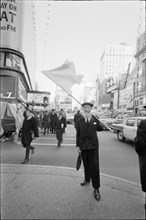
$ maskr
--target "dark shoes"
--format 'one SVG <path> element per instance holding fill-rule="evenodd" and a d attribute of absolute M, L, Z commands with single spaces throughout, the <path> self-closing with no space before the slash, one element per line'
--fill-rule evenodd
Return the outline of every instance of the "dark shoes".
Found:
<path fill-rule="evenodd" d="M 99 201 L 101 197 L 100 194 L 99 189 L 94 189 L 94 196 L 97 201 Z"/>
<path fill-rule="evenodd" d="M 79 184 L 82 186 L 84 186 L 90 183 L 90 181 L 82 180 L 84 181 Z"/>
<path fill-rule="evenodd" d="M 58 142 L 58 147 L 62 146 L 61 145 L 61 142 L 59 140 Z"/>
<path fill-rule="evenodd" d="M 29 160 L 30 159 L 23 159 L 25 160 L 21 163 L 23 164 L 27 163 Z"/>

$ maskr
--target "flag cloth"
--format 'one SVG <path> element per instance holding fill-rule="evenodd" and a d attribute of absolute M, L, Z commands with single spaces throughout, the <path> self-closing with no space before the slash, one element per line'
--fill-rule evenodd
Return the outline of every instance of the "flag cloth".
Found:
<path fill-rule="evenodd" d="M 75 69 L 73 62 L 66 62 L 61 66 L 51 70 L 43 70 L 42 73 L 44 74 L 60 87 L 64 90 L 69 93 L 71 89 L 74 84 L 80 84 L 82 82 L 83 76 L 84 75 L 77 75 Z"/>

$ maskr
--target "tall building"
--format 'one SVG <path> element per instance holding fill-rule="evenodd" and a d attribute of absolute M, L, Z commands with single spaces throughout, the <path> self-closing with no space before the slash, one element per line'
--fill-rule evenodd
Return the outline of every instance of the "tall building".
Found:
<path fill-rule="evenodd" d="M 141 114 L 141 108 L 142 110 L 143 106 L 146 106 L 146 2 L 144 1 L 139 1 L 139 18 L 138 29 L 137 34 L 138 32 L 137 41 L 136 52 L 135 56 L 136 60 L 136 75 L 134 85 L 134 111 L 135 115 L 137 115 Z"/>
<path fill-rule="evenodd" d="M 42 20 L 40 17 L 38 22 L 37 17 L 37 13 L 35 13 L 37 10 L 35 6 L 39 1 L 33 1 L 17 0 L 11 1 L 1 0 L 0 6 L 1 8 L 1 15 L 0 22 L 1 20 L 0 35 L 1 38 L 0 43 L 0 91 L 1 111 L 3 116 L 12 113 L 9 116 L 13 117 L 18 131 L 22 125 L 24 108 L 27 104 L 27 98 L 28 92 L 32 91 L 35 86 L 35 82 L 36 64 L 39 63 L 39 59 L 37 59 L 37 52 L 41 51 L 37 48 L 41 46 L 40 42 L 44 43 L 45 41 L 46 34 L 44 35 L 43 29 L 40 29 L 39 25 Z M 40 8 L 41 13 L 43 18 L 48 15 L 48 8 L 44 2 L 44 11 Z M 44 22 L 40 25 L 46 30 L 46 24 L 48 24 Z M 45 10 L 47 11 L 47 15 L 45 14 Z M 40 39 L 41 34 L 42 38 Z"/>
<path fill-rule="evenodd" d="M 119 45 L 108 45 L 106 49 L 103 53 L 100 59 L 100 73 L 98 77 L 99 78 L 101 83 L 106 79 L 113 77 L 114 80 L 119 79 L 120 75 L 126 72 L 128 67 L 128 65 L 131 61 L 132 63 L 133 52 L 133 48 L 129 46 L 128 47 L 126 43 L 122 43 Z"/>
<path fill-rule="evenodd" d="M 64 109 L 65 111 L 69 110 L 70 112 L 72 109 L 72 97 L 67 93 L 59 87 L 57 85 L 56 89 L 55 100 L 55 109 L 57 110 Z"/>
<path fill-rule="evenodd" d="M 139 36 L 143 33 L 145 32 L 146 28 L 146 14 L 145 16 L 146 12 L 146 8 L 145 10 L 146 4 L 146 2 L 142 0 L 140 0 L 139 3 L 138 19 L 137 36 Z"/>

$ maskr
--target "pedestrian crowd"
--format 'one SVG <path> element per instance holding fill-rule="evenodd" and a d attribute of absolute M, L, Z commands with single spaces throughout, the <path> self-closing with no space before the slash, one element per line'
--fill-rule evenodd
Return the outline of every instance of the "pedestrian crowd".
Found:
<path fill-rule="evenodd" d="M 39 133 L 43 132 L 43 135 L 50 134 L 56 134 L 56 137 L 58 141 L 58 147 L 60 147 L 62 142 L 63 142 L 63 133 L 65 133 L 66 123 L 66 118 L 64 110 L 62 108 L 57 114 L 54 108 L 50 111 L 40 112 L 33 113 L 28 107 L 24 113 L 24 119 L 20 134 L 23 147 L 26 148 L 25 154 L 25 158 L 23 162 L 22 163 L 24 164 L 28 162 L 29 160 L 29 158 L 30 150 L 33 155 L 35 150 L 35 149 L 31 144 L 32 140 L 38 137 L 39 137 Z"/>
<path fill-rule="evenodd" d="M 94 192 L 94 197 L 98 202 L 100 199 L 100 178 L 99 155 L 99 142 L 98 138 L 97 131 L 103 131 L 105 124 L 100 122 L 99 118 L 92 114 L 92 110 L 93 104 L 89 102 L 82 103 L 82 113 L 78 110 L 74 117 L 74 127 L 76 131 L 76 145 L 77 151 L 81 157 L 81 161 L 83 162 L 84 172 L 84 180 L 79 184 L 82 186 L 88 185 L 91 181 Z M 29 160 L 30 150 L 33 155 L 35 148 L 31 144 L 32 140 L 38 137 L 41 131 L 43 135 L 50 134 L 55 134 L 57 141 L 57 147 L 60 147 L 63 142 L 63 134 L 67 125 L 66 115 L 63 109 L 57 112 L 53 108 L 51 111 L 47 111 L 33 114 L 30 109 L 26 109 L 24 113 L 24 119 L 21 131 L 21 141 L 24 148 L 26 149 L 25 154 L 25 160 L 21 163 L 26 164 Z M 137 137 L 135 141 L 135 149 L 139 157 L 140 177 L 142 187 L 142 191 L 146 192 L 146 120 L 142 120 L 137 130 Z"/>

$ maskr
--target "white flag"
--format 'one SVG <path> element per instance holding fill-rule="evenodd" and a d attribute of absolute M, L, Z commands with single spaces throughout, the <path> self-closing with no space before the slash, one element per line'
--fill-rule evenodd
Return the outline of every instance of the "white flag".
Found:
<path fill-rule="evenodd" d="M 64 90 L 69 93 L 71 89 L 74 84 L 80 84 L 82 82 L 83 76 L 84 75 L 77 75 L 75 69 L 73 62 L 66 62 L 61 66 L 51 70 L 43 70 L 42 73 L 44 74 L 60 87 Z"/>

